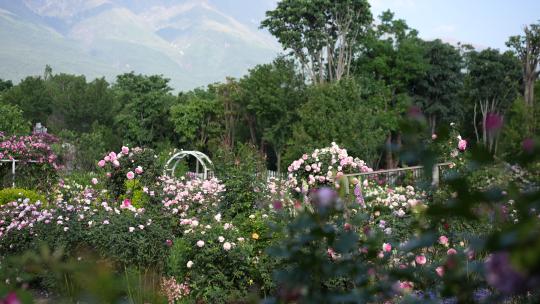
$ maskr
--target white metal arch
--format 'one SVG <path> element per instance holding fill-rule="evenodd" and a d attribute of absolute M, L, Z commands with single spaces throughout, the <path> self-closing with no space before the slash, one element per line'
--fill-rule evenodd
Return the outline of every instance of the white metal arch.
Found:
<path fill-rule="evenodd" d="M 177 166 L 181 160 L 189 156 L 195 157 L 197 161 L 196 164 L 196 174 L 199 174 L 200 166 L 201 164 L 203 169 L 202 174 L 205 180 L 208 176 L 209 172 L 211 172 L 210 168 L 214 165 L 207 155 L 201 152 L 197 151 L 184 151 L 182 150 L 171 157 L 166 163 L 164 173 L 166 176 L 173 177 Z"/>

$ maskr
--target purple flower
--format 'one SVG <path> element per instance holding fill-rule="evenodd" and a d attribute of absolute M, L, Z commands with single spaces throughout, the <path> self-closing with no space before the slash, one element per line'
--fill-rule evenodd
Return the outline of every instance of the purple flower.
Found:
<path fill-rule="evenodd" d="M 531 138 L 525 138 L 522 143 L 522 147 L 524 151 L 530 154 L 531 153 L 535 150 L 534 149 L 535 144 L 533 139 Z"/>
<path fill-rule="evenodd" d="M 524 275 L 516 270 L 511 263 L 509 252 L 499 252 L 491 255 L 485 263 L 486 273 L 486 279 L 488 283 L 502 293 L 507 294 L 514 294 L 526 291 L 527 281 L 525 275 Z"/>
<path fill-rule="evenodd" d="M 488 113 L 486 119 L 486 130 L 489 132 L 493 132 L 497 131 L 502 127 L 503 121 L 502 116 L 496 113 Z"/>

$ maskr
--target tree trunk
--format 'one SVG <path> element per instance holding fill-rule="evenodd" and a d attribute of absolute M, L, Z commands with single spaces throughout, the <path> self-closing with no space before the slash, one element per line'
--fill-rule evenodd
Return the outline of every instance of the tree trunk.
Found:
<path fill-rule="evenodd" d="M 281 150 L 277 149 L 275 149 L 276 159 L 277 172 L 280 173 L 281 173 Z"/>
<path fill-rule="evenodd" d="M 391 169 L 393 168 L 393 164 L 392 145 L 392 133 L 390 132 L 387 136 L 385 146 L 386 147 L 386 151 L 385 160 L 387 169 Z"/>

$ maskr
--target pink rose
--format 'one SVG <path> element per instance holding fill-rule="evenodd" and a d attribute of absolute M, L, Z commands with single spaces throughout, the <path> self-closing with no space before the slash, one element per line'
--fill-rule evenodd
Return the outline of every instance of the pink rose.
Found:
<path fill-rule="evenodd" d="M 98 182 L 97 178 L 92 178 L 91 182 L 92 182 L 93 185 L 96 185 Z"/>
<path fill-rule="evenodd" d="M 200 248 L 204 247 L 205 243 L 204 241 L 200 240 L 198 241 L 197 241 L 196 245 Z"/>
<path fill-rule="evenodd" d="M 461 139 L 460 141 L 459 139 L 458 145 L 458 149 L 461 149 L 459 150 L 464 151 L 466 149 L 467 145 L 467 141 L 463 139 Z"/>
<path fill-rule="evenodd" d="M 440 266 L 435 269 L 435 270 L 437 274 L 441 277 L 443 276 L 445 271 L 444 272 L 444 267 Z"/>
<path fill-rule="evenodd" d="M 111 157 L 107 155 L 107 157 L 106 155 L 104 159 L 105 161 L 106 162 L 107 162 L 111 160 L 110 158 Z"/>
<path fill-rule="evenodd" d="M 382 247 L 384 252 L 391 252 L 392 248 L 391 244 L 387 243 L 383 243 L 383 246 Z"/>
<path fill-rule="evenodd" d="M 140 166 L 139 166 L 135 169 L 135 173 L 140 174 L 144 173 L 143 172 L 143 168 Z"/>
<path fill-rule="evenodd" d="M 104 167 L 106 163 L 105 160 L 101 160 L 98 162 L 98 166 L 100 167 Z"/>
<path fill-rule="evenodd" d="M 124 145 L 121 149 L 122 154 L 127 155 L 129 152 L 129 148 L 125 146 Z"/>
<path fill-rule="evenodd" d="M 134 179 L 135 175 L 132 171 L 129 171 L 126 175 L 127 179 L 130 180 Z"/>
<path fill-rule="evenodd" d="M 120 165 L 119 161 L 115 159 L 113 162 L 112 161 L 114 167 L 119 167 Z"/>
<path fill-rule="evenodd" d="M 122 203 L 120 207 L 123 208 L 129 208 L 131 205 L 131 201 L 128 199 L 124 199 L 124 201 Z"/>
<path fill-rule="evenodd" d="M 457 254 L 457 252 L 454 248 L 450 248 L 447 252 L 448 255 L 453 255 Z"/>
<path fill-rule="evenodd" d="M 416 263 L 420 265 L 424 265 L 425 264 L 427 260 L 425 256 L 423 255 L 417 255 L 415 259 Z"/>
<path fill-rule="evenodd" d="M 110 152 L 109 155 L 110 160 L 113 161 L 117 158 L 117 156 L 115 152 Z"/>
<path fill-rule="evenodd" d="M 433 140 L 437 139 L 437 135 L 436 134 L 432 134 L 432 138 L 431 136 L 432 140 Z"/>
<path fill-rule="evenodd" d="M 439 242 L 440 244 L 445 246 L 448 245 L 448 238 L 445 236 L 440 236 L 439 238 Z"/>

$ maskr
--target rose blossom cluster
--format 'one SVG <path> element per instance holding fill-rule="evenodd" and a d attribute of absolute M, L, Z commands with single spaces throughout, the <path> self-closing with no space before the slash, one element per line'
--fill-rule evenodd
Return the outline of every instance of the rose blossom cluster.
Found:
<path fill-rule="evenodd" d="M 171 277 L 167 278 L 163 277 L 160 285 L 162 293 L 167 297 L 169 304 L 173 304 L 179 301 L 190 293 L 190 288 L 187 282 L 182 283 L 178 283 L 175 278 L 176 277 Z"/>
<path fill-rule="evenodd" d="M 160 182 L 164 196 L 164 198 L 162 202 L 164 206 L 175 214 L 179 214 L 181 218 L 186 218 L 188 213 L 193 214 L 198 214 L 211 208 L 217 207 L 222 195 L 225 190 L 225 186 L 216 178 L 212 178 L 207 180 L 196 178 L 183 177 L 179 178 L 164 177 L 160 177 Z"/>
<path fill-rule="evenodd" d="M 38 133 L 27 136 L 12 136 L 8 138 L 3 137 L 3 134 L 0 134 L 0 159 L 7 159 L 11 160 L 15 159 L 21 161 L 33 161 L 38 163 L 42 163 L 50 164 L 55 169 L 61 168 L 57 162 L 58 158 L 56 154 L 52 151 L 51 144 L 58 142 L 58 139 L 52 135 Z"/>
<path fill-rule="evenodd" d="M 383 206 L 392 210 L 393 214 L 399 217 L 403 217 L 412 208 L 423 205 L 426 200 L 426 194 L 423 192 L 417 192 L 413 186 L 409 185 L 405 187 L 400 186 L 392 188 L 388 187 L 375 186 L 369 187 L 364 191 L 365 203 L 368 208 L 372 208 L 376 206 Z"/>
<path fill-rule="evenodd" d="M 289 186 L 297 192 L 301 192 L 306 193 L 309 188 L 318 187 L 325 185 L 333 185 L 339 189 L 338 179 L 345 174 L 365 172 L 369 172 L 374 171 L 364 163 L 366 162 L 348 155 L 347 151 L 339 147 L 336 143 L 332 142 L 330 147 L 315 150 L 310 154 L 305 154 L 299 159 L 292 162 L 288 169 L 289 174 L 288 176 Z"/>
<path fill-rule="evenodd" d="M 138 219 L 145 209 L 133 207 L 130 203 L 125 201 L 119 206 L 112 206 L 105 202 L 101 202 L 96 199 L 92 191 L 83 191 L 82 195 L 72 198 L 71 202 L 61 201 L 57 201 L 51 202 L 45 206 L 40 201 L 33 204 L 27 199 L 8 203 L 0 207 L 0 247 L 2 244 L 2 239 L 6 238 L 10 233 L 19 232 L 24 232 L 31 236 L 35 236 L 35 229 L 38 224 L 42 224 L 58 227 L 67 233 L 74 222 L 78 222 L 89 228 L 97 227 L 110 224 L 114 219 L 116 215 L 120 215 L 123 212 L 128 212 Z M 142 221 L 137 227 L 141 230 L 152 223 L 150 218 L 146 222 Z M 126 227 L 129 232 L 133 232 L 134 227 Z"/>

